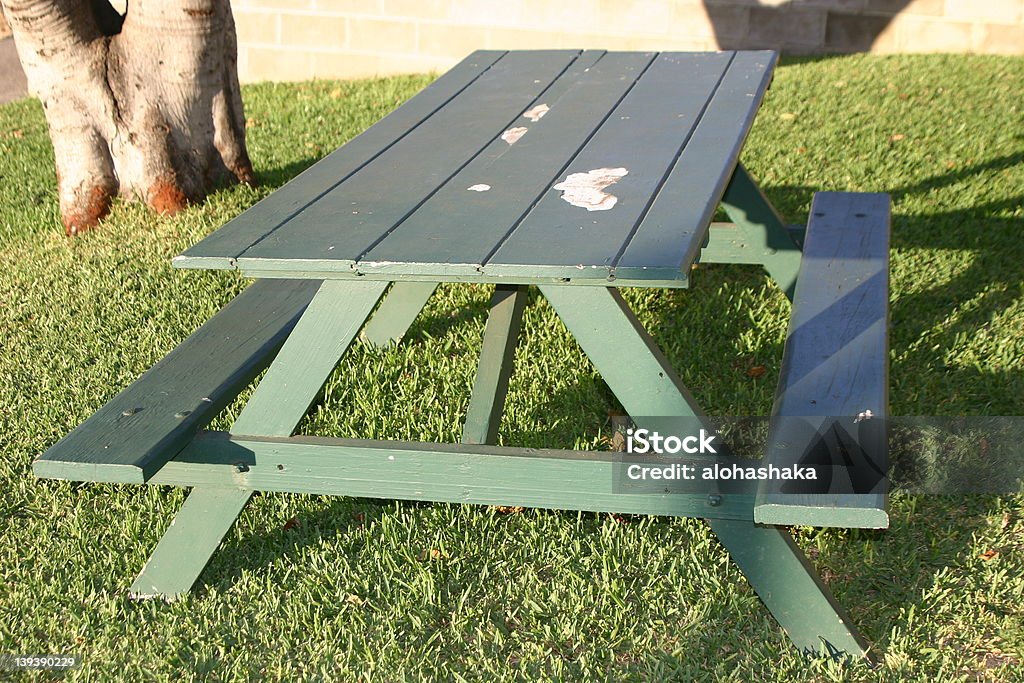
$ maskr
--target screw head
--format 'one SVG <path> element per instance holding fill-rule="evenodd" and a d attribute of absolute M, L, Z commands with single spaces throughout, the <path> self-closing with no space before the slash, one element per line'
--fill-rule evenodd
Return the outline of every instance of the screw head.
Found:
<path fill-rule="evenodd" d="M 707 501 L 709 506 L 716 507 L 720 505 L 722 501 L 722 496 L 715 494 L 710 494 Z"/>

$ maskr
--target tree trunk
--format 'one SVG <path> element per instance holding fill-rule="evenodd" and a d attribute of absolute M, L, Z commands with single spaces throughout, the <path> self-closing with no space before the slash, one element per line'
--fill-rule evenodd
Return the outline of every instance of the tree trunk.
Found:
<path fill-rule="evenodd" d="M 7 15 L 31 91 L 42 100 L 54 149 L 61 214 L 67 234 L 74 235 L 94 226 L 109 210 L 113 196 L 120 195 L 145 202 L 158 211 L 171 214 L 191 202 L 202 200 L 210 189 L 227 181 L 253 182 L 253 172 L 245 144 L 245 123 L 237 77 L 235 28 L 228 0 L 133 0 L 123 20 L 105 0 L 0 0 Z"/>

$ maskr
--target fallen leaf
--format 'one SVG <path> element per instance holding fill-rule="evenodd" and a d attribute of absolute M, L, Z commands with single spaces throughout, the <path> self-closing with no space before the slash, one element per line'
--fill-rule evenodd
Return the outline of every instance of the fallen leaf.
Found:
<path fill-rule="evenodd" d="M 297 517 L 292 517 L 284 524 L 283 529 L 287 531 L 291 529 L 300 527 L 300 523 Z"/>
<path fill-rule="evenodd" d="M 996 557 L 999 553 L 995 550 L 989 549 L 980 554 L 980 558 L 987 561 L 992 559 Z"/>
<path fill-rule="evenodd" d="M 760 378 L 766 374 L 766 367 L 762 365 L 755 365 L 746 370 L 746 374 L 748 377 L 755 378 Z"/>
<path fill-rule="evenodd" d="M 335 88 L 337 89 L 332 90 L 329 95 L 332 99 L 338 99 L 342 94 L 342 90 L 339 88 Z"/>
<path fill-rule="evenodd" d="M 357 606 L 361 606 L 364 602 L 362 598 L 357 595 L 353 594 L 349 594 L 346 599 L 346 602 Z"/>
<path fill-rule="evenodd" d="M 894 134 L 890 136 L 890 141 L 899 141 L 904 139 L 906 135 L 902 134 Z"/>
<path fill-rule="evenodd" d="M 847 82 L 843 80 L 840 80 L 833 83 L 834 87 L 839 88 L 845 87 L 847 84 Z"/>
<path fill-rule="evenodd" d="M 1009 525 L 1011 521 L 1011 516 L 1009 512 L 1004 512 L 1002 518 L 1000 525 L 1000 531 L 1005 530 Z"/>
<path fill-rule="evenodd" d="M 523 506 L 499 506 L 494 507 L 499 512 L 503 514 L 517 514 L 523 512 L 524 508 Z"/>
<path fill-rule="evenodd" d="M 793 120 L 797 118 L 797 114 L 789 112 L 784 113 L 780 114 L 779 118 L 783 120 L 789 121 Z"/>

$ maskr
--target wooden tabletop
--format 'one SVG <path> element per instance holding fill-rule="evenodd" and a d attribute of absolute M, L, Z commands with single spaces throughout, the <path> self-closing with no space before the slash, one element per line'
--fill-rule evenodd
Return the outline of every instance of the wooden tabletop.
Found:
<path fill-rule="evenodd" d="M 776 59 L 774 52 L 654 53 L 563 51 L 476 51 L 403 106 L 178 257 L 173 265 L 184 268 L 237 268 L 255 277 L 363 278 L 524 283 L 555 281 L 626 286 L 684 286 L 771 78 Z"/>

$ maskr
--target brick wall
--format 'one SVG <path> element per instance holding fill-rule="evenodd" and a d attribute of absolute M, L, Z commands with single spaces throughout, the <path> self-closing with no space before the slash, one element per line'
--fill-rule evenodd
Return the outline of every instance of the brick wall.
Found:
<path fill-rule="evenodd" d="M 748 48 L 774 48 L 796 54 L 848 52 L 938 52 L 1024 54 L 1024 0 L 232 0 L 239 37 L 239 70 L 244 81 L 348 77 L 445 70 L 472 50 L 483 48 L 601 48 L 617 50 L 702 50 Z"/>

